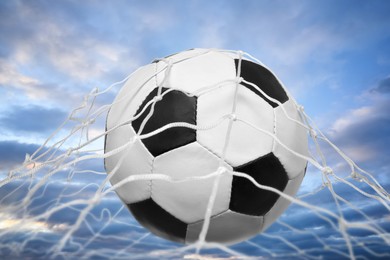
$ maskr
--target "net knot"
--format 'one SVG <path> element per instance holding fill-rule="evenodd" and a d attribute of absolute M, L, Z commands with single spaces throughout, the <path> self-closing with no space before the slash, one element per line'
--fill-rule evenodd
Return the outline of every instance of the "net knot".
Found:
<path fill-rule="evenodd" d="M 99 92 L 99 88 L 98 87 L 94 87 L 90 92 L 90 95 L 93 95 L 98 93 Z"/>
<path fill-rule="evenodd" d="M 220 166 L 220 168 L 219 166 L 217 170 L 218 174 L 222 174 L 226 172 L 227 172 L 227 171 L 226 167 Z"/>
<path fill-rule="evenodd" d="M 236 121 L 237 119 L 237 115 L 234 113 L 233 113 L 228 116 L 231 121 Z"/>
<path fill-rule="evenodd" d="M 138 137 L 140 136 L 137 135 L 133 136 L 131 139 L 130 137 L 130 142 L 129 140 L 130 144 L 137 142 L 136 141 L 140 138 Z"/>
<path fill-rule="evenodd" d="M 12 179 L 13 175 L 14 177 L 15 171 L 14 170 L 10 170 L 8 173 L 7 177 L 8 179 Z"/>
<path fill-rule="evenodd" d="M 329 175 L 333 174 L 333 172 L 332 168 L 331 168 L 328 166 L 327 166 L 323 168 L 322 171 L 324 174 Z"/>
<path fill-rule="evenodd" d="M 30 154 L 26 153 L 24 163 L 23 161 L 23 165 L 26 169 L 30 170 L 34 168 L 35 168 L 36 164 L 32 159 Z"/>
<path fill-rule="evenodd" d="M 70 156 L 72 154 L 73 150 L 72 148 L 69 148 L 66 153 L 66 156 Z"/>
<path fill-rule="evenodd" d="M 87 126 L 95 123 L 95 118 L 90 118 L 92 119 L 89 119 L 83 122 L 83 126 Z"/>
<path fill-rule="evenodd" d="M 155 103 L 161 100 L 162 100 L 162 95 L 158 95 L 153 98 L 153 102 L 155 102 Z"/>
<path fill-rule="evenodd" d="M 316 138 L 318 136 L 317 132 L 313 129 L 310 129 L 310 135 L 312 138 Z"/>
<path fill-rule="evenodd" d="M 160 60 L 166 63 L 168 67 L 171 67 L 173 65 L 173 61 L 171 59 L 167 58 L 164 58 Z"/>
<path fill-rule="evenodd" d="M 24 164 L 27 164 L 31 162 L 31 155 L 27 153 L 26 152 L 25 157 Z"/>
<path fill-rule="evenodd" d="M 90 202 L 93 204 L 98 204 L 101 200 L 101 196 L 98 196 L 101 194 L 97 193 L 93 198 L 91 198 Z"/>
<path fill-rule="evenodd" d="M 344 218 L 340 218 L 338 222 L 339 226 L 340 231 L 341 230 L 345 230 L 348 225 L 347 219 L 346 221 Z"/>
<path fill-rule="evenodd" d="M 361 182 L 365 181 L 363 180 L 361 175 L 354 171 L 351 173 L 351 177 L 355 180 Z"/>

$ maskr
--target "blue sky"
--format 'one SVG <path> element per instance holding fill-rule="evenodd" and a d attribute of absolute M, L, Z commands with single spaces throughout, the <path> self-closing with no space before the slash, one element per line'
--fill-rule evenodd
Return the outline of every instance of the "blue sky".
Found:
<path fill-rule="evenodd" d="M 32 153 L 82 100 L 84 95 L 95 87 L 103 89 L 112 83 L 122 79 L 138 67 L 150 62 L 154 59 L 194 47 L 244 50 L 260 60 L 270 67 L 324 132 L 362 167 L 372 172 L 385 187 L 390 187 L 389 169 L 390 123 L 390 46 L 390 3 L 386 1 L 224 1 L 20 1 L 4 0 L 0 3 L 0 169 L 3 173 L 23 160 L 26 153 Z M 290 222 L 298 225 L 305 212 L 292 208 Z M 379 207 L 368 204 L 367 209 L 373 211 L 373 216 L 382 216 L 387 213 Z M 97 101 L 99 105 L 111 102 L 115 93 L 109 93 Z M 107 206 L 112 212 L 120 208 L 120 202 L 113 197 L 114 203 Z M 306 222 L 320 229 L 319 220 L 314 217 Z M 241 251 L 251 253 L 252 248 L 243 244 L 237 246 Z M 106 232 L 121 231 L 120 221 Z M 309 190 L 313 179 L 309 178 L 301 190 Z M 265 237 L 253 239 L 264 245 L 269 245 Z M 138 227 L 125 226 L 129 232 L 140 232 Z M 328 194 L 315 198 L 320 203 L 325 201 Z M 123 220 L 131 218 L 124 209 L 121 214 Z M 70 221 L 53 217 L 52 222 Z M 348 188 L 339 192 L 348 196 Z M 270 232 L 276 232 L 279 227 L 271 227 Z M 90 167 L 101 168 L 100 162 Z M 104 126 L 99 125 L 93 130 L 98 131 Z M 268 256 L 266 252 L 255 253 Z M 50 192 L 57 193 L 55 188 Z"/>

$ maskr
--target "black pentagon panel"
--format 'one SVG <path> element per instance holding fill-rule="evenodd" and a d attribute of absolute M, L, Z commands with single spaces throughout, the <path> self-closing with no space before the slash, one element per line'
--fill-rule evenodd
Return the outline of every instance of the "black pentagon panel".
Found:
<path fill-rule="evenodd" d="M 129 204 L 127 205 L 133 215 L 138 222 L 143 226 L 158 236 L 162 237 L 169 240 L 177 242 L 184 243 L 187 229 L 187 224 L 181 221 L 173 216 L 162 208 L 150 198 L 146 200 L 140 202 Z"/>
<path fill-rule="evenodd" d="M 233 176 L 231 198 L 229 208 L 233 211 L 244 214 L 258 216 L 265 215 L 273 206 L 279 197 L 279 195 L 273 192 L 259 188 L 246 178 L 235 176 Z M 283 166 L 273 153 L 270 153 L 246 164 L 235 168 L 233 171 L 245 173 L 252 177 L 260 184 L 272 187 L 282 191 L 285 189 L 288 181 L 288 176 Z"/>
<path fill-rule="evenodd" d="M 256 85 L 265 93 L 269 96 L 277 100 L 281 103 L 288 101 L 288 97 L 285 91 L 274 75 L 267 69 L 260 65 L 256 63 L 247 60 L 241 59 L 241 69 L 240 76 L 247 81 L 252 83 Z M 267 98 L 260 92 L 252 86 L 244 82 L 240 84 L 242 84 L 265 100 L 267 102 L 274 108 L 279 105 L 276 103 L 271 101 Z M 236 71 L 237 73 L 239 60 L 235 58 L 235 63 Z"/>
<path fill-rule="evenodd" d="M 143 129 L 141 134 L 149 133 L 170 123 L 177 122 L 185 122 L 191 124 L 196 125 L 196 115 L 197 97 L 190 97 L 178 90 L 173 90 L 163 96 L 163 98 L 155 103 L 153 114 L 147 121 Z M 196 131 L 187 127 L 173 127 L 151 137 L 141 140 L 154 157 L 171 150 L 190 143 L 196 141 Z M 151 110 L 152 105 L 150 105 L 143 113 L 140 117 L 133 121 L 132 125 L 135 131 L 138 132 L 143 121 L 147 117 Z M 148 102 L 152 100 L 158 94 L 158 88 L 156 88 L 148 95 L 138 110 L 137 114 L 141 112 Z M 162 93 L 166 92 L 168 88 L 162 88 Z"/>

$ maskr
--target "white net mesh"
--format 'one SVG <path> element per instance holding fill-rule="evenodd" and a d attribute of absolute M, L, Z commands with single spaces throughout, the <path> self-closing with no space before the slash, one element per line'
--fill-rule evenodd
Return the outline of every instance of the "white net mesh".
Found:
<path fill-rule="evenodd" d="M 302 106 L 297 105 L 309 135 L 310 156 L 298 154 L 309 162 L 305 179 L 297 197 L 292 197 L 274 188 L 261 185 L 248 175 L 237 173 L 231 173 L 249 180 L 260 189 L 270 190 L 292 201 L 290 207 L 269 229 L 250 240 L 231 246 L 204 242 L 209 222 L 205 221 L 198 243 L 188 245 L 181 245 L 158 238 L 137 223 L 115 193 L 115 189 L 124 183 L 144 179 L 159 179 L 179 184 L 187 179 L 178 180 L 162 174 L 148 174 L 132 176 L 113 186 L 109 182 L 110 176 L 104 171 L 103 159 L 131 146 L 135 139 L 114 150 L 104 154 L 105 123 L 106 115 L 112 104 L 95 107 L 96 99 L 107 93 L 116 93 L 127 78 L 101 91 L 94 89 L 85 98 L 81 106 L 72 111 L 66 121 L 32 154 L 27 156 L 22 166 L 2 174 L 0 185 L 0 255 L 15 258 L 43 258 L 66 259 L 84 258 L 137 259 L 243 259 L 250 258 L 346 258 L 356 259 L 390 258 L 390 241 L 389 194 L 371 174 L 358 167 L 353 161 L 326 138 L 304 111 Z M 138 136 L 142 139 L 171 127 L 191 127 L 197 129 L 203 126 L 172 123 L 150 134 Z M 209 204 L 210 209 L 218 186 L 216 180 Z M 217 171 L 201 178 L 210 178 L 223 174 Z M 248 54 L 239 52 L 246 58 L 261 63 Z M 164 69 L 155 73 L 169 73 L 169 69 Z M 206 220 L 210 219 L 210 210 L 206 212 Z M 279 102 L 263 93 L 270 101 Z M 167 62 L 167 68 L 176 64 Z M 227 116 L 220 120 L 232 120 Z M 212 88 L 205 88 L 201 91 L 208 91 Z"/>

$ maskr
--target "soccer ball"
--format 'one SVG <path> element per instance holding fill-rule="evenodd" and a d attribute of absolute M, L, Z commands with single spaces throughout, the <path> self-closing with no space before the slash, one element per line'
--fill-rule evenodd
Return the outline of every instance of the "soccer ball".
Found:
<path fill-rule="evenodd" d="M 305 174 L 307 162 L 304 158 L 307 154 L 307 133 L 295 103 L 270 70 L 238 52 L 202 49 L 192 49 L 157 60 L 139 69 L 131 75 L 115 99 L 107 116 L 106 127 L 105 153 L 111 152 L 132 141 L 129 147 L 105 158 L 105 170 L 112 175 L 110 180 L 113 185 L 132 175 L 147 174 L 165 174 L 172 180 L 184 180 L 179 182 L 160 179 L 141 179 L 125 183 L 116 189 L 117 194 L 127 206 L 137 221 L 156 235 L 176 242 L 189 243 L 197 241 L 204 222 L 205 215 L 216 178 L 218 178 L 218 185 L 211 215 L 206 241 L 230 244 L 248 239 L 269 227 L 288 206 L 290 201 L 274 192 L 257 187 L 248 179 L 233 173 L 245 173 L 262 185 L 269 186 L 291 196 L 295 195 Z M 207 178 L 191 178 L 205 176 L 215 172 L 221 173 Z"/>

